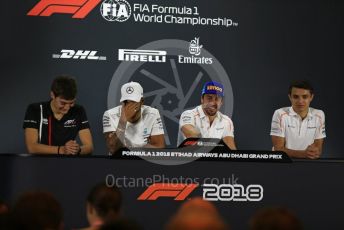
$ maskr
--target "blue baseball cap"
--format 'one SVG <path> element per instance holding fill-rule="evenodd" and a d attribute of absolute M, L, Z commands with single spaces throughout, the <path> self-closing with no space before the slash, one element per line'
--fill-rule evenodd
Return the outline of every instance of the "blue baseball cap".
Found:
<path fill-rule="evenodd" d="M 218 95 L 222 97 L 224 97 L 224 88 L 222 84 L 214 81 L 209 81 L 211 82 L 206 82 L 203 87 L 202 91 L 202 95 L 207 94 L 214 94 Z"/>

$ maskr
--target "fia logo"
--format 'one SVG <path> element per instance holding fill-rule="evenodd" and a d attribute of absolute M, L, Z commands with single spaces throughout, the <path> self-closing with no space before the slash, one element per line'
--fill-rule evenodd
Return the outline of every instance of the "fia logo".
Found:
<path fill-rule="evenodd" d="M 197 145 L 199 146 L 203 146 L 205 144 L 201 141 L 197 141 Z"/>
<path fill-rule="evenodd" d="M 193 41 L 192 39 L 189 45 L 189 50 L 190 54 L 198 56 L 201 54 L 201 50 L 203 46 L 204 45 L 200 45 L 199 42 L 199 38 L 195 37 L 195 38 Z"/>
<path fill-rule="evenodd" d="M 143 132 L 143 133 L 145 136 L 148 132 L 147 128 L 145 128 Z"/>
<path fill-rule="evenodd" d="M 103 17 L 105 19 L 108 21 L 112 21 L 123 22 L 129 19 L 131 15 L 131 7 L 129 3 L 125 0 L 104 0 L 101 6 L 100 10 Z"/>

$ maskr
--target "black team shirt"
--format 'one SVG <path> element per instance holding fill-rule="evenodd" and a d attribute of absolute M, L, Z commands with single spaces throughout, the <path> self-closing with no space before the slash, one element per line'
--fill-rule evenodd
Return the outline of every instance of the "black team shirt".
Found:
<path fill-rule="evenodd" d="M 80 130 L 89 128 L 89 123 L 87 118 L 86 113 L 83 107 L 79 105 L 75 105 L 71 107 L 67 114 L 62 117 L 61 120 L 57 120 L 54 116 L 50 106 L 50 101 L 46 102 L 30 104 L 27 109 L 26 112 L 23 125 L 23 128 L 33 128 L 38 130 L 39 139 L 39 143 L 47 145 L 56 146 L 62 146 L 70 140 L 75 140 Z"/>

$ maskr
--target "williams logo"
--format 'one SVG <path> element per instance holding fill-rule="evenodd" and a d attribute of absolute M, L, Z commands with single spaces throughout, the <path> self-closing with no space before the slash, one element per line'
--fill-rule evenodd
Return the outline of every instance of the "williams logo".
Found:
<path fill-rule="evenodd" d="M 118 60 L 123 61 L 142 62 L 166 62 L 166 57 L 167 53 L 166 51 L 148 50 L 141 50 L 123 49 L 119 49 L 118 54 Z"/>
<path fill-rule="evenodd" d="M 74 50 L 62 49 L 60 54 L 53 54 L 52 57 L 56 59 L 79 59 L 98 60 L 106 60 L 106 57 L 104 56 L 96 56 L 97 51 L 85 50 Z"/>
<path fill-rule="evenodd" d="M 100 12 L 101 10 L 101 16 L 108 21 L 112 21 L 123 22 L 129 19 L 131 15 L 131 7 L 127 1 L 125 0 L 105 0 L 101 5 Z"/>
<path fill-rule="evenodd" d="M 204 57 L 200 56 L 201 54 L 201 50 L 203 47 L 203 45 L 200 45 L 200 39 L 199 37 L 195 37 L 194 39 L 190 41 L 188 50 L 191 55 L 192 56 L 188 56 L 178 55 L 178 62 L 184 64 L 212 64 L 213 62 L 212 58 Z"/>

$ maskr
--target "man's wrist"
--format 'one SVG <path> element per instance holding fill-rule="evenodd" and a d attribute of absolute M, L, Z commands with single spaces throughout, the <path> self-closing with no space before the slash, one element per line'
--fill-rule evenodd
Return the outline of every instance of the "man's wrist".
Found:
<path fill-rule="evenodd" d="M 59 153 L 60 154 L 65 154 L 66 152 L 65 146 L 60 146 Z"/>
<path fill-rule="evenodd" d="M 116 130 L 116 132 L 120 132 L 123 133 L 125 131 L 124 128 L 119 128 L 119 126 Z"/>
<path fill-rule="evenodd" d="M 123 128 L 123 130 L 126 126 L 127 122 L 128 121 L 120 119 L 118 123 L 118 128 Z"/>

